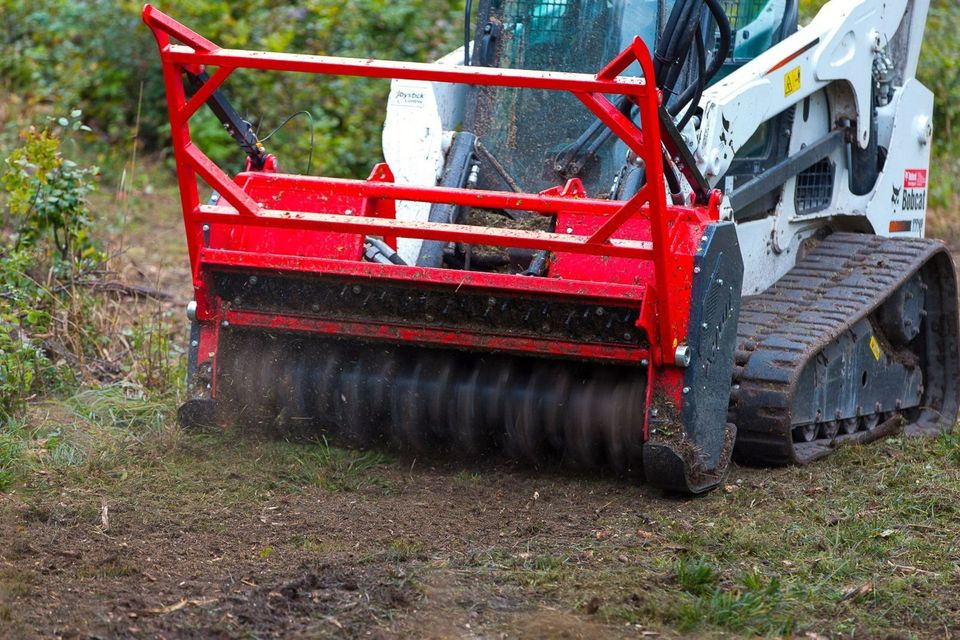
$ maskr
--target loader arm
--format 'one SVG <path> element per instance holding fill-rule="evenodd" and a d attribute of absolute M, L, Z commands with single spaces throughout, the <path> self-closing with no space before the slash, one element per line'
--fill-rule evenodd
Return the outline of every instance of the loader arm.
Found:
<path fill-rule="evenodd" d="M 809 25 L 770 49 L 704 92 L 701 102 L 702 118 L 695 154 L 697 165 L 712 187 L 717 185 L 729 169 L 736 155 L 765 122 L 829 86 L 833 97 L 831 105 L 834 127 L 848 123 L 854 130 L 850 142 L 866 149 L 871 137 L 870 111 L 872 100 L 874 58 L 893 40 L 902 26 L 908 30 L 906 51 L 899 56 L 901 77 L 911 77 L 916 67 L 929 0 L 830 0 Z"/>

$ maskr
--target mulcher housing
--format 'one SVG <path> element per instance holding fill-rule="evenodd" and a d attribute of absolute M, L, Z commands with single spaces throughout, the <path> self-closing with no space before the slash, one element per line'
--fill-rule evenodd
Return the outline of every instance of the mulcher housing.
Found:
<path fill-rule="evenodd" d="M 618 471 L 642 472 L 652 484 L 697 493 L 715 485 L 732 452 L 734 428 L 725 423 L 743 270 L 734 224 L 719 221 L 719 192 L 684 207 L 666 203 L 657 89 L 643 79 L 620 75 L 631 63 L 638 62 L 646 78 L 654 77 L 650 53 L 639 38 L 596 75 L 446 66 L 222 49 L 148 5 L 143 14 L 160 47 L 195 295 L 189 398 L 180 415 L 186 423 L 208 423 L 224 419 L 224 362 L 238 356 L 223 349 L 242 336 L 258 335 L 266 342 L 288 340 L 295 346 L 274 358 L 298 357 L 318 361 L 347 343 L 361 346 L 436 349 L 461 359 L 499 357 L 556 365 L 612 367 L 642 381 L 643 391 L 616 420 L 621 440 L 638 445 L 627 455 L 615 444 L 591 463 L 619 456 Z M 191 140 L 189 121 L 233 71 L 240 68 L 539 89 L 573 94 L 645 163 L 647 184 L 626 202 L 589 198 L 577 178 L 538 194 L 395 185 L 390 166 L 377 164 L 367 180 L 331 179 L 281 173 L 270 156 L 261 170 L 247 170 L 231 178 L 205 155 Z M 373 263 L 362 259 L 365 236 L 379 236 L 394 248 L 398 237 L 550 251 L 553 257 L 546 277 Z M 555 232 L 521 230 L 398 220 L 394 203 L 403 200 L 524 211 L 556 217 Z M 625 96 L 638 107 L 640 126 L 626 118 L 607 96 Z M 200 75 L 206 66 L 217 70 L 188 97 L 183 77 Z M 220 194 L 216 204 L 202 203 L 197 178 Z M 573 445 L 549 437 L 562 457 L 575 458 Z M 299 345 L 308 337 L 333 346 L 308 349 Z M 441 438 L 448 448 L 457 448 L 457 438 Z M 502 446 L 512 436 L 492 436 Z M 266 367 L 265 362 L 246 362 L 246 367 Z M 244 399 L 231 396 L 231 409 Z M 325 426 L 314 408 L 312 419 Z"/>

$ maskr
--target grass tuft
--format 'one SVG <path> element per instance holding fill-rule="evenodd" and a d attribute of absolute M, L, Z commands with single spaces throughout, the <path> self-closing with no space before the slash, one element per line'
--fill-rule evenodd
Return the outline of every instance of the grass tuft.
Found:
<path fill-rule="evenodd" d="M 713 628 L 750 635 L 787 635 L 793 632 L 795 624 L 785 603 L 785 597 L 778 578 L 768 579 L 755 570 L 741 577 L 739 584 L 728 586 L 717 584 L 717 575 L 713 567 L 700 561 L 694 561 L 682 574 L 678 570 L 678 576 L 686 591 L 696 597 L 686 599 L 678 608 L 674 616 L 678 630 L 688 632 Z"/>
<path fill-rule="evenodd" d="M 19 479 L 29 477 L 31 472 L 41 470 L 61 470 L 71 468 L 106 471 L 134 462 L 143 462 L 147 454 L 154 451 L 171 451 L 180 432 L 172 419 L 175 398 L 150 398 L 132 386 L 116 384 L 82 390 L 62 401 L 51 400 L 35 405 L 24 415 L 8 419 L 0 428 L 0 491 L 9 489 Z"/>
<path fill-rule="evenodd" d="M 717 582 L 718 578 L 716 570 L 710 565 L 699 559 L 683 558 L 677 562 L 675 573 L 678 584 L 683 590 L 695 595 L 702 595 L 711 589 Z"/>
<path fill-rule="evenodd" d="M 389 489 L 389 483 L 383 478 L 372 472 L 376 468 L 390 463 L 391 459 L 387 454 L 376 450 L 353 450 L 331 446 L 325 437 L 319 441 L 310 445 L 299 455 L 297 460 L 304 471 L 316 485 L 328 491 L 336 492 L 345 491 L 355 491 L 372 486 Z"/>

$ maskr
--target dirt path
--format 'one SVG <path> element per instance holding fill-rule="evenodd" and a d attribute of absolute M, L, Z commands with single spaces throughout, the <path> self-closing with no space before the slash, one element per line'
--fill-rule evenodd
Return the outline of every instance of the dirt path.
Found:
<path fill-rule="evenodd" d="M 499 637 L 508 630 L 510 637 L 617 637 L 637 634 L 637 626 L 597 622 L 595 614 L 600 606 L 635 602 L 657 577 L 643 560 L 644 548 L 656 540 L 657 521 L 677 509 L 697 506 L 658 498 L 642 488 L 597 479 L 530 476 L 499 466 L 464 472 L 449 468 L 406 468 L 410 461 L 373 468 L 374 483 L 355 490 L 326 490 L 284 478 L 284 468 L 296 455 L 277 459 L 273 443 L 249 443 L 227 452 L 217 443 L 208 451 L 187 437 L 184 451 L 133 477 L 53 478 L 50 485 L 3 499 L 0 538 L 11 542 L 0 554 L 6 599 L 0 613 L 13 636 L 78 637 L 399 637 Z M 598 594 L 560 589 L 560 572 L 581 572 L 593 579 L 624 573 L 623 603 L 592 602 Z M 258 470 L 240 457 L 258 454 L 273 459 Z M 206 453 L 227 455 L 230 464 L 221 466 Z"/>

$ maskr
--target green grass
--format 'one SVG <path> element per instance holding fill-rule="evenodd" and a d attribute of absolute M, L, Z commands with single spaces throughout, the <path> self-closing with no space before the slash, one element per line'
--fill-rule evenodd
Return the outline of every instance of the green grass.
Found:
<path fill-rule="evenodd" d="M 699 561 L 693 561 L 697 568 L 693 574 L 682 575 L 678 569 L 678 579 L 689 596 L 681 596 L 679 604 L 668 616 L 675 624 L 678 631 L 685 632 L 708 628 L 715 628 L 753 636 L 758 635 L 783 635 L 793 632 L 795 623 L 790 614 L 792 607 L 777 578 L 769 579 L 758 572 L 749 572 L 731 584 L 716 584 L 719 575 L 714 568 Z M 693 591 L 682 582 L 693 579 Z M 709 583 L 701 582 L 709 576 Z"/>
<path fill-rule="evenodd" d="M 329 491 L 356 491 L 368 485 L 388 489 L 390 484 L 382 477 L 377 475 L 373 470 L 390 462 L 390 458 L 383 452 L 374 450 L 360 451 L 332 446 L 323 438 L 316 442 L 298 449 L 295 457 L 301 466 L 304 474 L 318 486 Z"/>
<path fill-rule="evenodd" d="M 417 540 L 405 539 L 396 539 L 390 541 L 387 546 L 387 551 L 388 555 L 392 561 L 402 563 L 417 559 L 425 559 L 425 547 L 423 543 Z"/>
<path fill-rule="evenodd" d="M 680 588 L 694 595 L 701 596 L 715 586 L 718 581 L 718 575 L 714 567 L 698 558 L 682 558 L 676 565 L 676 579 Z"/>
<path fill-rule="evenodd" d="M 22 435 L 23 423 L 17 419 L 11 419 L 0 431 L 0 492 L 11 486 L 16 478 L 23 446 L 23 439 Z"/>
<path fill-rule="evenodd" d="M 175 401 L 174 397 L 149 398 L 140 390 L 120 385 L 112 385 L 95 388 L 86 388 L 63 400 L 52 399 L 32 406 L 26 414 L 9 419 L 0 426 L 0 491 L 9 489 L 17 482 L 31 477 L 34 472 L 63 470 L 71 468 L 97 469 L 108 471 L 140 459 L 147 449 L 168 449 L 180 433 L 171 420 Z"/>
<path fill-rule="evenodd" d="M 13 597 L 29 597 L 32 593 L 34 589 L 35 577 L 32 572 L 10 568 L 4 568 L 0 570 L 0 596 Z M 5 618 L 0 612 L 0 620 Z"/>
<path fill-rule="evenodd" d="M 936 629 L 960 629 L 960 616 L 954 600 L 960 584 L 960 475 L 960 434 L 947 434 L 935 439 L 892 438 L 871 447 L 842 447 L 832 458 L 810 467 L 759 471 L 733 468 L 747 479 L 736 488 L 688 501 L 661 500 L 644 506 L 644 519 L 630 512 L 599 521 L 596 526 L 609 534 L 586 536 L 580 544 L 559 547 L 548 539 L 530 538 L 520 556 L 496 547 L 470 557 L 461 568 L 582 611 L 590 601 L 601 602 L 596 615 L 609 622 L 698 635 L 724 633 L 744 637 L 825 634 L 925 636 Z M 638 524 L 648 518 L 657 522 L 639 528 L 656 534 L 637 537 Z"/>

